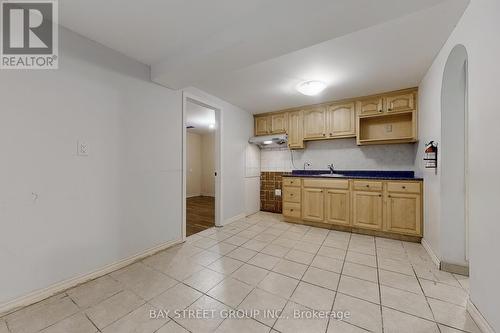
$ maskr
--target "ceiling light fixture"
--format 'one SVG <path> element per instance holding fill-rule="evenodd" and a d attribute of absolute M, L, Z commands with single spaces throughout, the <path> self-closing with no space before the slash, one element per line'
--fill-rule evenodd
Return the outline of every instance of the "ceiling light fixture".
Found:
<path fill-rule="evenodd" d="M 309 96 L 313 96 L 318 94 L 322 92 L 326 87 L 326 83 L 325 83 L 321 81 L 307 81 L 299 84 L 296 88 L 299 92 L 305 95 Z"/>
<path fill-rule="evenodd" d="M 262 144 L 268 145 L 273 143 L 273 141 L 271 140 L 267 140 L 262 142 L 264 143 Z"/>
<path fill-rule="evenodd" d="M 211 123 L 208 125 L 209 129 L 214 129 L 215 128 L 215 124 L 213 123 Z"/>

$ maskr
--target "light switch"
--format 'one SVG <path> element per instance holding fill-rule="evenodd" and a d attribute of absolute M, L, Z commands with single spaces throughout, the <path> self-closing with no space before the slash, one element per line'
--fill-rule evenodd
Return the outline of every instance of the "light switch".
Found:
<path fill-rule="evenodd" d="M 392 133 L 392 124 L 387 124 L 386 127 L 386 132 L 390 133 L 391 131 Z"/>
<path fill-rule="evenodd" d="M 282 189 L 275 189 L 275 196 L 281 196 L 282 191 L 280 190 Z"/>
<path fill-rule="evenodd" d="M 89 152 L 88 151 L 88 146 L 86 142 L 82 141 L 78 140 L 80 141 L 77 141 L 77 155 L 80 156 L 88 156 Z"/>

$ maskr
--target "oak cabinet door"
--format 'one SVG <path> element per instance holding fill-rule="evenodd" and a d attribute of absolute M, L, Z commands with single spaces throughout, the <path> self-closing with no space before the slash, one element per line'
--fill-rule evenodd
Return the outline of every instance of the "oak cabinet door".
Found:
<path fill-rule="evenodd" d="M 386 219 L 385 228 L 387 231 L 412 235 L 421 235 L 421 196 L 418 194 L 394 193 L 390 192 L 387 197 L 386 206 Z"/>
<path fill-rule="evenodd" d="M 318 139 L 326 137 L 326 111 L 324 107 L 317 108 L 311 109 L 304 111 L 304 139 Z"/>
<path fill-rule="evenodd" d="M 302 111 L 293 111 L 295 112 L 290 112 L 288 118 L 289 118 L 288 131 L 288 145 L 290 149 L 300 149 L 304 148 L 303 125 L 303 115 Z"/>
<path fill-rule="evenodd" d="M 350 192 L 347 190 L 326 190 L 325 197 L 325 221 L 326 223 L 342 225 L 350 225 Z"/>
<path fill-rule="evenodd" d="M 284 133 L 286 132 L 287 126 L 288 114 L 286 113 L 282 113 L 280 114 L 272 114 L 270 117 L 271 129 L 271 133 L 275 134 Z"/>
<path fill-rule="evenodd" d="M 329 137 L 356 135 L 355 114 L 355 102 L 351 103 L 332 105 L 328 107 L 327 116 L 327 132 Z"/>
<path fill-rule="evenodd" d="M 381 97 L 374 97 L 376 98 L 371 98 L 362 100 L 358 102 L 358 106 L 359 114 L 361 115 L 365 115 L 381 113 L 384 111 L 383 108 L 383 98 Z"/>
<path fill-rule="evenodd" d="M 303 188 L 302 193 L 302 218 L 305 220 L 319 222 L 323 222 L 324 218 L 324 193 L 323 189 L 313 188 Z"/>
<path fill-rule="evenodd" d="M 381 192 L 375 192 L 353 191 L 353 226 L 367 229 L 378 230 L 382 230 L 382 221 L 383 217 L 382 204 L 382 196 Z"/>
<path fill-rule="evenodd" d="M 266 135 L 270 134 L 271 126 L 271 120 L 269 116 L 259 116 L 255 117 L 255 135 L 257 136 L 262 135 Z"/>
<path fill-rule="evenodd" d="M 386 104 L 385 102 L 387 112 L 393 112 L 410 111 L 415 109 L 415 95 L 412 93 L 406 93 L 404 94 L 392 95 L 385 98 Z"/>

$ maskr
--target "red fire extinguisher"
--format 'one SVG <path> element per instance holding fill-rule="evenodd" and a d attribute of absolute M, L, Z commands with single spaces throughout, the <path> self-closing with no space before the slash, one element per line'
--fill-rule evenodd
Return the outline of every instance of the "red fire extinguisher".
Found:
<path fill-rule="evenodd" d="M 426 168 L 436 169 L 437 167 L 437 161 L 438 145 L 435 141 L 430 141 L 426 146 L 424 155 L 425 167 Z"/>

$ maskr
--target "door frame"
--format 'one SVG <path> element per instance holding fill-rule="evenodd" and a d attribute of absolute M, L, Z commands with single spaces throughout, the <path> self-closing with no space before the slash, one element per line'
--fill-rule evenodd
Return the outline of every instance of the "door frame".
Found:
<path fill-rule="evenodd" d="M 186 142 L 187 135 L 186 122 L 187 110 L 186 110 L 188 102 L 214 110 L 215 114 L 215 120 L 216 124 L 215 129 L 214 166 L 216 175 L 215 176 L 215 227 L 222 226 L 222 209 L 223 205 L 222 196 L 222 126 L 222 108 L 214 103 L 199 96 L 185 91 L 183 91 L 182 96 L 182 180 L 181 184 L 182 192 L 182 208 L 181 212 L 182 220 L 181 233 L 182 237 L 182 241 L 186 241 L 186 211 L 187 207 L 186 203 L 187 193 L 187 140 Z"/>

